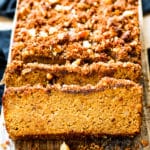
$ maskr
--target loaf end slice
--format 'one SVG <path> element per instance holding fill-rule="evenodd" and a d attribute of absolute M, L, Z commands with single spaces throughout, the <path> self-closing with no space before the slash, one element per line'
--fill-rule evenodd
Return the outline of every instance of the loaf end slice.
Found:
<path fill-rule="evenodd" d="M 40 86 L 35 86 L 13 87 L 7 88 L 4 94 L 3 99 L 4 113 L 7 131 L 12 139 L 39 138 L 47 138 L 51 139 L 72 137 L 77 136 L 77 137 L 90 136 L 113 135 L 117 136 L 122 135 L 124 136 L 129 135 L 134 135 L 140 132 L 141 120 L 142 105 L 141 101 L 142 97 L 142 88 L 137 84 L 131 81 L 121 79 L 107 78 L 103 78 L 98 84 L 94 86 L 90 85 L 83 86 L 71 85 L 66 85 L 62 86 L 58 85 L 51 86 L 44 88 Z"/>

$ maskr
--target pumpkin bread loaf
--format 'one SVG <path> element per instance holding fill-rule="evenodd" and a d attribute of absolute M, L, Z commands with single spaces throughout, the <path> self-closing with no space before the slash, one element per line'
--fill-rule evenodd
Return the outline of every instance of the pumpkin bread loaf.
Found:
<path fill-rule="evenodd" d="M 134 0 L 76 0 L 72 1 L 68 0 L 18 0 L 16 24 L 13 36 L 10 57 L 10 61 L 5 72 L 4 81 L 6 88 L 3 97 L 4 114 L 7 131 L 12 139 L 39 138 L 55 139 L 87 136 L 98 137 L 103 135 L 120 136 L 133 136 L 140 132 L 142 107 L 142 86 L 140 85 L 141 73 L 141 47 L 138 14 L 138 1 Z"/>

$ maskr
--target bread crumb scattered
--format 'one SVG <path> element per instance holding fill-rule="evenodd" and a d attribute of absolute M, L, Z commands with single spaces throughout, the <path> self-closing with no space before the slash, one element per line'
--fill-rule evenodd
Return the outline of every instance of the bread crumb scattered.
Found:
<path fill-rule="evenodd" d="M 149 142 L 147 140 L 141 139 L 141 143 L 143 146 L 144 147 L 148 146 L 149 144 Z"/>
<path fill-rule="evenodd" d="M 60 145 L 60 150 L 70 150 L 69 146 L 64 142 Z"/>

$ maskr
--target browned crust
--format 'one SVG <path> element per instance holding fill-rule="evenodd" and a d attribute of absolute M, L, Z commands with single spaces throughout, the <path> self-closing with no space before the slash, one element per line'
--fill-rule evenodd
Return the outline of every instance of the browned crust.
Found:
<path fill-rule="evenodd" d="M 119 137 L 124 138 L 129 137 L 133 137 L 139 134 L 140 130 L 139 131 L 132 133 L 114 134 L 97 134 L 85 133 L 85 132 L 81 134 L 82 133 L 75 133 L 73 132 L 61 134 L 51 134 L 51 135 L 49 134 L 45 135 L 47 134 L 35 135 L 25 135 L 13 137 L 10 137 L 11 139 L 16 140 L 28 140 L 39 139 L 46 140 L 44 139 L 53 140 L 68 140 L 72 139 L 79 140 L 91 139 L 96 138 L 94 139 L 98 138 L 98 139 L 104 136 L 105 136 L 105 139 L 108 135 L 110 137 L 117 138 Z M 8 127 L 7 130 L 9 131 Z"/>
<path fill-rule="evenodd" d="M 99 91 L 104 91 L 106 89 L 112 89 L 124 87 L 129 89 L 129 91 L 131 87 L 135 87 L 136 88 L 140 91 L 141 91 L 142 86 L 132 81 L 124 79 L 117 79 L 108 77 L 104 77 L 95 85 L 94 86 L 89 84 L 84 86 L 76 85 L 65 85 L 65 84 L 61 86 L 62 85 L 57 84 L 53 85 L 47 85 L 47 86 L 45 89 L 44 87 L 40 85 L 30 86 L 30 85 L 18 87 L 8 87 L 5 93 L 13 92 L 20 93 L 25 92 L 23 91 L 30 92 L 30 90 L 42 89 L 46 92 L 50 92 L 54 89 L 59 91 L 71 93 L 73 94 L 78 93 L 87 93 Z"/>
<path fill-rule="evenodd" d="M 9 64 L 8 64 L 7 68 L 6 73 L 9 72 L 11 73 L 16 72 L 17 69 L 19 71 L 25 69 L 37 70 L 46 70 L 46 71 L 55 73 L 60 71 L 69 72 L 77 72 L 82 75 L 86 75 L 92 73 L 94 71 L 100 74 L 102 70 L 102 72 L 107 72 L 107 70 L 114 72 L 122 68 L 124 68 L 135 73 L 136 76 L 136 72 L 138 77 L 134 77 L 138 79 L 141 74 L 141 66 L 138 64 L 133 63 L 129 62 L 110 62 L 106 63 L 102 62 L 93 63 L 90 65 L 86 64 L 81 66 L 77 64 L 78 65 L 74 64 L 58 65 L 59 64 L 54 65 L 50 65 L 37 63 L 30 63 L 24 64 L 24 62 L 22 61 L 14 61 Z"/>
<path fill-rule="evenodd" d="M 128 62 L 124 63 L 120 62 L 113 63 L 115 62 L 103 63 L 104 62 L 94 63 L 90 65 L 85 65 L 81 66 L 76 64 L 56 65 L 50 65 L 35 63 L 31 63 L 25 64 L 21 61 L 14 61 L 8 65 L 6 70 L 5 72 L 4 81 L 6 84 L 6 86 L 9 86 L 9 82 L 7 85 L 7 81 L 14 73 L 16 77 L 17 78 L 23 76 L 24 76 L 29 73 L 41 71 L 44 71 L 45 75 L 45 79 L 47 74 L 49 73 L 55 76 L 56 75 L 60 73 L 61 74 L 69 74 L 69 73 L 73 74 L 77 74 L 84 77 L 88 77 L 93 75 L 96 74 L 99 78 L 99 79 L 105 76 L 113 77 L 118 78 L 128 79 L 132 80 L 138 83 L 141 77 L 141 67 L 140 65 Z"/>

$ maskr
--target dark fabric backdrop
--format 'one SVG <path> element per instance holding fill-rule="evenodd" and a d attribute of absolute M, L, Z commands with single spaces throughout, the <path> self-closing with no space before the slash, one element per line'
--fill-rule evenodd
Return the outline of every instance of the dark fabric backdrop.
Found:
<path fill-rule="evenodd" d="M 8 31 L 0 31 L 0 80 L 2 79 L 3 73 L 5 69 L 6 64 L 7 62 L 8 52 L 10 41 L 11 30 L 6 30 Z M 0 16 L 4 16 L 9 18 L 13 18 L 16 4 L 16 0 L 0 0 Z M 1 98 L 3 93 L 4 87 L 3 85 L 0 85 L 0 112 L 1 110 Z"/>
<path fill-rule="evenodd" d="M 0 81 L 1 79 L 6 65 L 8 53 L 9 46 L 10 40 L 11 30 L 7 30 L 9 31 L 0 31 Z M 0 16 L 4 16 L 9 18 L 13 18 L 16 4 L 16 0 L 0 0 Z M 150 0 L 144 0 L 142 1 L 143 9 L 143 14 L 146 15 L 148 13 L 150 13 Z M 0 107 L 1 105 L 1 97 L 3 93 L 3 88 L 4 88 L 1 84 L 0 86 Z"/>

